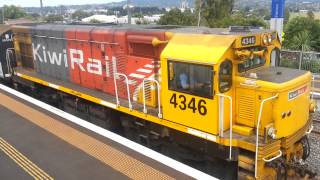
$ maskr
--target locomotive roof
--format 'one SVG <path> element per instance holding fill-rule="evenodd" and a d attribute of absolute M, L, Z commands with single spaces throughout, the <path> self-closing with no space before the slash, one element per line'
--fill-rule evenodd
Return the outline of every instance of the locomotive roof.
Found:
<path fill-rule="evenodd" d="M 26 24 L 22 25 L 18 25 L 14 27 L 18 27 L 20 26 L 29 27 L 32 29 L 37 28 L 43 29 L 41 28 L 47 29 L 48 27 L 53 28 L 56 30 L 61 29 L 71 28 L 84 29 L 92 28 L 92 29 L 96 28 L 103 29 L 109 29 L 128 30 L 128 31 L 132 30 L 136 31 L 153 32 L 170 32 L 177 33 L 200 34 L 206 34 L 229 35 L 239 35 L 254 34 L 267 32 L 271 32 L 270 30 L 258 29 L 244 29 L 243 31 L 239 30 L 235 31 L 231 31 L 230 28 L 214 28 L 202 27 L 188 26 L 166 25 L 139 25 L 117 24 L 64 24 Z"/>
<path fill-rule="evenodd" d="M 152 32 L 171 32 L 175 34 L 171 39 L 162 53 L 167 59 L 187 61 L 204 64 L 216 64 L 223 60 L 222 58 L 239 36 L 259 34 L 266 32 L 272 32 L 269 30 L 254 30 L 248 29 L 236 28 L 235 31 L 230 31 L 230 29 L 220 28 L 194 27 L 177 26 L 141 25 L 106 25 L 102 26 L 82 25 L 42 24 L 38 24 L 36 25 L 25 26 L 19 27 L 23 29 L 53 31 L 48 33 L 55 34 L 55 31 L 63 31 L 69 29 L 73 29 L 91 31 L 95 29 L 99 30 L 104 29 L 113 29 L 116 31 Z"/>
<path fill-rule="evenodd" d="M 227 36 L 222 35 L 202 34 L 194 34 L 176 33 L 172 38 L 164 50 L 162 54 L 166 59 L 171 60 L 187 61 L 197 63 L 210 65 L 219 63 L 224 55 L 230 48 L 236 39 L 236 36 L 231 35 Z"/>

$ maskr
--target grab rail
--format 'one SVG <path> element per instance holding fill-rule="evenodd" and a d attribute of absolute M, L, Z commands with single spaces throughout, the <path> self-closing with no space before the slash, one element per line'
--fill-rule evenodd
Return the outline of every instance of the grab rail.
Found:
<path fill-rule="evenodd" d="M 305 133 L 308 135 L 313 131 L 314 127 L 314 126 L 311 125 L 310 129 Z"/>
<path fill-rule="evenodd" d="M 274 96 L 270 97 L 263 100 L 262 101 L 260 107 L 259 115 L 258 117 L 256 137 L 256 145 L 255 160 L 255 178 L 257 178 L 257 169 L 258 153 L 259 137 L 259 130 L 261 118 L 263 107 L 265 102 L 272 100 L 278 97 L 278 94 L 277 94 Z"/>
<path fill-rule="evenodd" d="M 157 87 L 158 99 L 158 117 L 161 118 L 162 118 L 161 105 L 160 88 L 160 84 L 157 80 L 149 78 L 145 78 L 143 81 L 143 112 L 146 113 L 147 113 L 146 103 L 145 96 L 146 92 L 145 94 L 145 82 L 148 81 L 156 83 Z"/>
<path fill-rule="evenodd" d="M 14 48 L 7 48 L 6 51 L 6 57 L 7 67 L 9 75 L 12 75 L 13 71 L 13 69 L 11 65 L 10 57 L 9 53 L 13 53 L 11 54 L 14 55 L 14 50 L 13 52 Z"/>
<path fill-rule="evenodd" d="M 233 111 L 232 109 L 233 105 L 232 97 L 227 95 L 221 94 L 217 94 L 217 96 L 219 96 L 219 128 L 219 134 L 222 138 L 223 137 L 223 133 L 224 129 L 223 124 L 224 120 L 223 116 L 224 112 L 224 98 L 228 98 L 230 102 L 230 128 L 229 147 L 230 145 L 229 154 L 229 158 L 231 161 L 232 157 L 232 140 L 233 130 L 232 132 L 233 124 Z"/>
<path fill-rule="evenodd" d="M 129 104 L 129 109 L 132 110 L 133 106 L 132 108 L 131 98 L 129 86 L 129 82 L 128 77 L 124 74 L 115 72 L 114 75 L 114 80 L 115 90 L 116 96 L 117 106 L 121 105 L 120 104 L 119 98 L 118 95 L 117 80 L 117 78 L 115 77 L 121 76 L 125 78 L 126 85 L 127 89 L 128 100 Z"/>
<path fill-rule="evenodd" d="M 265 162 L 270 162 L 282 156 L 282 151 L 281 150 L 277 151 L 280 153 L 276 156 L 270 159 L 262 158 Z"/>

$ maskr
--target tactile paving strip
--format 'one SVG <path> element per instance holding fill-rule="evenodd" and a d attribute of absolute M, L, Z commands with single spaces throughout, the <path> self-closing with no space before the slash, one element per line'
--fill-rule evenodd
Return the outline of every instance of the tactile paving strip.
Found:
<path fill-rule="evenodd" d="M 56 120 L 49 116 L 32 108 L 9 97 L 3 94 L 0 94 L 1 104 L 5 107 L 16 113 L 26 119 L 51 133 L 95 158 L 132 179 L 175 179 L 170 176 L 153 168 L 130 156 L 126 154 L 83 133 L 61 122 Z"/>

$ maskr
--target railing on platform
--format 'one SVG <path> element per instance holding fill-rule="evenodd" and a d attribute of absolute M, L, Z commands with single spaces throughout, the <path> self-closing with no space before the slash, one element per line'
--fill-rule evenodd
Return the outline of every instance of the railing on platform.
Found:
<path fill-rule="evenodd" d="M 258 155 L 259 139 L 259 130 L 263 109 L 265 102 L 272 100 L 276 98 L 278 98 L 278 94 L 276 94 L 276 95 L 262 100 L 262 103 L 261 101 L 260 107 L 258 119 L 256 130 L 256 142 L 255 159 L 255 178 L 257 178 L 258 171 L 257 171 Z M 280 156 L 277 156 L 277 158 L 280 157 L 282 154 L 282 152 Z M 276 158 L 272 158 L 272 160 L 276 159 Z"/>
<path fill-rule="evenodd" d="M 232 97 L 227 95 L 221 94 L 217 94 L 218 97 L 219 95 L 219 136 L 222 137 L 223 137 L 224 129 L 224 99 L 227 98 L 229 99 L 230 103 L 230 120 L 229 141 L 229 158 L 231 161 L 232 157 L 232 147 L 233 131 L 232 132 L 233 124 L 233 109 L 232 111 L 233 104 Z"/>
<path fill-rule="evenodd" d="M 147 113 L 146 103 L 146 99 L 145 86 L 147 81 L 152 82 L 154 82 L 157 86 L 157 90 L 158 106 L 158 117 L 161 118 L 162 118 L 161 103 L 161 99 L 160 95 L 161 93 L 160 88 L 160 84 L 157 80 L 148 78 L 147 78 L 143 80 L 143 88 L 142 86 L 143 90 L 143 112 L 146 113 Z"/>
<path fill-rule="evenodd" d="M 131 96 L 130 92 L 129 83 L 128 77 L 124 74 L 115 72 L 114 75 L 114 82 L 116 97 L 116 102 L 118 107 L 120 104 L 118 93 L 117 80 L 121 76 L 125 78 L 126 87 L 127 89 L 128 101 L 129 105 L 129 109 L 132 110 L 133 107 L 131 101 Z"/>
<path fill-rule="evenodd" d="M 302 70 L 306 70 L 311 72 L 313 76 L 312 81 L 312 99 L 313 97 L 313 93 L 315 93 L 319 94 L 320 92 L 320 52 L 313 52 L 311 51 L 307 52 L 303 51 L 287 50 L 282 50 L 281 52 L 281 56 L 279 65 L 282 67 L 287 67 Z"/>

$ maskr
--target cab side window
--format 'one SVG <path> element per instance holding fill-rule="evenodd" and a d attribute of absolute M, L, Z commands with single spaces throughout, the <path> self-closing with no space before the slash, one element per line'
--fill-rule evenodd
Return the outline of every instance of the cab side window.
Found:
<path fill-rule="evenodd" d="M 220 66 L 219 75 L 219 91 L 222 93 L 226 92 L 230 90 L 232 85 L 232 70 L 233 66 L 231 61 L 229 60 L 225 60 L 227 61 L 222 62 Z"/>
<path fill-rule="evenodd" d="M 208 98 L 212 98 L 213 96 L 213 69 L 211 66 L 201 65 L 186 63 L 170 61 L 168 61 L 169 89 L 175 91 L 186 93 L 194 95 Z"/>

